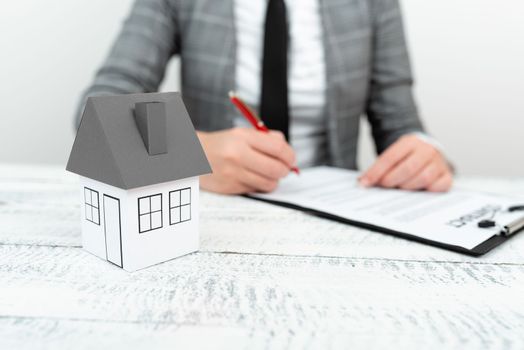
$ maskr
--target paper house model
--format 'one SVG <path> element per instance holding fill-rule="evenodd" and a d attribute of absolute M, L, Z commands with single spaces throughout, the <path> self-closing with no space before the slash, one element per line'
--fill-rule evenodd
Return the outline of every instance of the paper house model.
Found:
<path fill-rule="evenodd" d="M 212 172 L 180 95 L 176 93 L 142 94 L 92 97 L 88 99 L 66 169 L 80 176 L 81 195 L 80 200 L 82 236 L 83 247 L 91 253 L 129 271 L 133 271 L 175 258 L 199 250 L 198 216 L 199 184 L 198 176 Z"/>

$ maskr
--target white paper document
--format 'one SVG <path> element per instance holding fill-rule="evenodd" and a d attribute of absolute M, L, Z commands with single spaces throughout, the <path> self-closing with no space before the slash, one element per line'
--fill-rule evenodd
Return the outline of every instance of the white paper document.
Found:
<path fill-rule="evenodd" d="M 434 193 L 396 190 L 376 188 L 363 188 L 357 183 L 358 172 L 329 167 L 316 167 L 303 170 L 299 176 L 292 174 L 282 180 L 276 191 L 268 194 L 252 194 L 253 197 L 292 205 L 307 209 L 311 209 L 345 219 L 419 237 L 428 240 L 469 249 L 473 248 L 500 232 L 500 227 L 520 218 L 524 215 L 523 211 L 507 211 L 512 206 L 524 204 L 524 198 L 455 189 L 447 193 Z M 478 222 L 485 219 L 493 220 L 500 226 L 489 228 L 478 228 Z"/>

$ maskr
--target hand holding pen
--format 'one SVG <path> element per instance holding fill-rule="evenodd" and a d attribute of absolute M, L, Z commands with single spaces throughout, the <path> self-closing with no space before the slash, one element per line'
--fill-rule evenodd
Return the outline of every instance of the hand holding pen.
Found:
<path fill-rule="evenodd" d="M 270 131 L 263 122 L 253 110 L 245 103 L 238 97 L 234 91 L 230 91 L 229 96 L 231 101 L 237 108 L 248 122 L 257 130 L 266 133 Z M 299 173 L 299 167 L 293 166 L 289 169 L 298 175 Z"/>
<path fill-rule="evenodd" d="M 213 171 L 211 175 L 201 176 L 201 189 L 226 194 L 242 194 L 256 192 L 270 192 L 276 189 L 280 180 L 289 175 L 290 170 L 295 164 L 295 153 L 281 132 L 270 130 L 264 133 L 252 127 L 235 127 L 228 129 L 208 132 L 204 131 L 196 131 Z"/>

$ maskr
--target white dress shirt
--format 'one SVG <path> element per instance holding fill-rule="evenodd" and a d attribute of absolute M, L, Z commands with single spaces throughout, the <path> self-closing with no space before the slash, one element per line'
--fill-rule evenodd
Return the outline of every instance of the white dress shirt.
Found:
<path fill-rule="evenodd" d="M 296 153 L 298 167 L 305 167 L 328 163 L 329 157 L 327 138 L 327 122 L 324 114 L 326 82 L 325 64 L 322 27 L 318 0 L 285 0 L 287 11 L 290 33 L 288 85 L 290 115 L 289 134 L 290 142 Z M 237 46 L 236 59 L 236 91 L 241 98 L 253 108 L 258 109 L 260 98 L 263 51 L 264 25 L 267 0 L 234 0 L 234 10 Z M 415 133 L 423 140 L 439 148 L 439 144 L 425 134 Z M 235 120 L 236 126 L 250 126 L 240 115 Z"/>
<path fill-rule="evenodd" d="M 327 162 L 328 157 L 326 119 L 324 115 L 326 81 L 325 76 L 325 69 L 324 50 L 322 42 L 322 32 L 318 4 L 318 0 L 285 0 L 286 4 L 290 31 L 289 66 L 288 80 L 290 119 L 289 140 L 296 153 L 298 166 L 304 167 Z M 261 0 L 235 0 L 234 14 L 235 18 L 237 47 L 236 66 L 236 91 L 247 103 L 257 109 L 260 100 L 261 80 L 261 70 L 263 53 L 264 24 L 267 1 Z M 234 123 L 239 126 L 246 126 L 246 121 L 239 115 Z"/>

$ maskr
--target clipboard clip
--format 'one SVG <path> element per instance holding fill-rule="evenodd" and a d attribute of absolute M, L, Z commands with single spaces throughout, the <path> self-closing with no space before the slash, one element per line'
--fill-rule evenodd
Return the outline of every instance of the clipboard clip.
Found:
<path fill-rule="evenodd" d="M 503 227 L 503 235 L 508 236 L 513 234 L 519 231 L 524 228 L 524 215 L 523 217 L 512 222 L 504 226 Z"/>
<path fill-rule="evenodd" d="M 522 217 L 515 220 L 506 225 L 500 226 L 500 234 L 505 236 L 509 236 L 520 231 L 520 230 L 524 228 L 524 214 Z M 497 222 L 491 219 L 485 219 L 478 222 L 478 228 L 489 228 L 497 226 Z M 517 205 L 508 208 L 508 212 L 524 211 L 524 205 Z"/>

